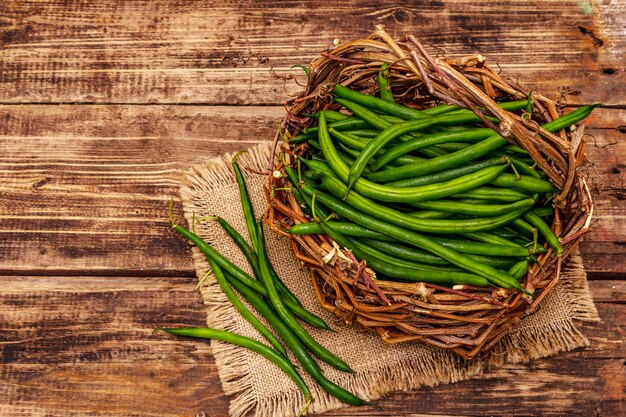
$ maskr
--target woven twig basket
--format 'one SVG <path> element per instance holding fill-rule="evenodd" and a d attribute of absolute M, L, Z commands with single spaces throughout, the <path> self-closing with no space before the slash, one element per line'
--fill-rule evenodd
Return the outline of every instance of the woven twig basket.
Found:
<path fill-rule="evenodd" d="M 551 134 L 538 126 L 559 116 L 554 101 L 504 78 L 487 64 L 481 54 L 459 58 L 433 57 L 413 35 L 396 42 L 380 27 L 368 38 L 339 44 L 311 63 L 306 88 L 299 96 L 286 103 L 287 114 L 281 125 L 281 136 L 288 139 L 296 136 L 313 121 L 305 116 L 323 109 L 338 109 L 329 93 L 338 82 L 368 94 L 375 94 L 378 88 L 377 74 L 383 62 L 391 64 L 390 86 L 397 102 L 420 109 L 446 103 L 469 108 L 482 118 L 484 124 L 497 131 L 512 143 L 525 149 L 560 192 L 554 200 L 555 213 L 552 229 L 560 238 L 565 253 L 558 258 L 551 249 L 538 259 L 541 266 L 533 265 L 522 282 L 525 288 L 534 292 L 533 298 L 516 291 L 488 288 L 447 288 L 426 283 L 405 283 L 377 280 L 374 272 L 356 260 L 349 251 L 340 248 L 326 235 L 296 236 L 283 232 L 294 224 L 312 221 L 296 202 L 286 177 L 279 174 L 285 164 L 293 164 L 297 155 L 305 151 L 307 144 L 295 145 L 276 139 L 277 157 L 271 164 L 267 194 L 269 205 L 267 220 L 272 229 L 289 237 L 295 254 L 310 270 L 314 290 L 322 306 L 348 323 L 379 334 L 386 343 L 415 341 L 450 350 L 466 358 L 471 358 L 495 345 L 522 317 L 533 313 L 541 301 L 558 282 L 562 263 L 577 246 L 591 221 L 593 202 L 586 182 L 583 128 L 579 126 Z M 494 99 L 521 100 L 530 96 L 533 100 L 532 112 L 519 115 L 502 110 Z M 500 120 L 498 127 L 485 118 L 478 108 L 486 109 L 486 113 Z"/>

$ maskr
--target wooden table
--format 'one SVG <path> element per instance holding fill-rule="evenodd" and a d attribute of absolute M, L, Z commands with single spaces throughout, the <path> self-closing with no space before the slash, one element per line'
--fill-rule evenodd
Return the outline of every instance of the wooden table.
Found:
<path fill-rule="evenodd" d="M 229 401 L 222 393 L 208 345 L 153 337 L 152 329 L 158 326 L 203 325 L 205 317 L 199 294 L 192 291 L 195 279 L 189 246 L 169 230 L 166 220 L 167 201 L 176 196 L 184 170 L 203 159 L 271 139 L 285 99 L 299 90 L 292 76 L 303 80 L 292 64 L 308 62 L 337 39 L 365 36 L 380 22 L 394 35 L 412 33 L 450 53 L 480 52 L 510 76 L 570 106 L 599 102 L 605 103 L 588 121 L 588 153 L 597 204 L 593 229 L 581 248 L 602 323 L 581 325 L 593 346 L 527 365 L 508 366 L 471 381 L 391 395 L 379 402 L 381 408 L 346 409 L 327 414 L 332 416 L 459 415 L 547 415 L 616 416 L 625 414 L 626 228 L 626 73 L 626 3 L 620 0 L 477 2 L 463 0 L 368 2 L 334 5 L 327 2 L 215 1 L 3 1 L 0 10 L 0 416 L 224 416 Z M 179 202 L 175 215 L 182 216 Z"/>

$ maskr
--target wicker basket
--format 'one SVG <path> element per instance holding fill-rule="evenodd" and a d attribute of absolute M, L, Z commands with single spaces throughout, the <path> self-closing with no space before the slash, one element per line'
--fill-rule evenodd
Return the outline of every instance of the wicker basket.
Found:
<path fill-rule="evenodd" d="M 450 350 L 468 359 L 490 349 L 523 317 L 534 312 L 541 301 L 558 282 L 562 263 L 577 246 L 591 221 L 593 203 L 586 181 L 583 130 L 580 126 L 552 134 L 538 126 L 559 116 L 555 103 L 536 92 L 531 92 L 503 77 L 487 65 L 481 54 L 460 58 L 432 57 L 413 35 L 396 42 L 380 27 L 368 38 L 337 45 L 311 64 L 305 92 L 286 103 L 287 114 L 282 123 L 281 134 L 287 138 L 294 137 L 312 122 L 304 116 L 323 109 L 337 109 L 329 93 L 337 82 L 372 95 L 378 90 L 377 74 L 383 62 L 391 65 L 390 85 L 397 102 L 420 109 L 446 103 L 469 108 L 482 118 L 484 124 L 499 132 L 512 143 L 526 149 L 560 192 L 554 200 L 555 213 L 552 229 L 562 241 L 564 254 L 558 258 L 551 249 L 539 258 L 541 266 L 533 265 L 522 282 L 525 288 L 534 292 L 533 298 L 516 291 L 488 288 L 448 288 L 426 283 L 405 283 L 376 280 L 375 273 L 325 235 L 295 236 L 281 231 L 295 224 L 311 221 L 296 202 L 285 176 L 278 175 L 284 165 L 294 162 L 294 156 L 304 151 L 307 144 L 294 146 L 275 140 L 279 158 L 272 161 L 267 192 L 269 204 L 267 219 L 272 229 L 289 237 L 296 256 L 305 263 L 311 274 L 314 290 L 322 306 L 348 323 L 379 334 L 386 343 L 415 341 Z M 521 100 L 531 96 L 533 100 L 532 112 L 518 115 L 502 110 L 493 99 Z M 478 107 L 500 120 L 498 127 L 485 118 Z"/>

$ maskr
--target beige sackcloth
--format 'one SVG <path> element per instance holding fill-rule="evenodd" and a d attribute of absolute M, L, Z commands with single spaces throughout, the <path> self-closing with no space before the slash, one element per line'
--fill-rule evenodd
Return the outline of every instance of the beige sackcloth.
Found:
<path fill-rule="evenodd" d="M 599 321 L 598 315 L 587 286 L 586 276 L 579 254 L 573 255 L 563 271 L 560 282 L 544 300 L 535 314 L 523 319 L 516 329 L 496 345 L 489 354 L 467 361 L 453 353 L 416 343 L 392 345 L 383 343 L 378 335 L 359 331 L 345 325 L 336 317 L 319 306 L 312 289 L 309 275 L 292 253 L 288 239 L 266 230 L 268 252 L 272 262 L 282 279 L 307 309 L 320 316 L 335 329 L 336 333 L 306 327 L 316 340 L 343 359 L 355 370 L 356 374 L 345 374 L 322 363 L 322 368 L 328 378 L 366 400 L 375 400 L 390 392 L 459 381 L 478 375 L 489 368 L 507 363 L 519 363 L 586 346 L 590 343 L 575 325 L 574 320 Z M 224 392 L 231 397 L 229 412 L 234 417 L 248 414 L 263 417 L 295 416 L 304 404 L 304 398 L 290 379 L 275 365 L 263 357 L 246 349 L 212 340 L 212 348 Z M 226 155 L 193 167 L 188 173 L 181 192 L 185 215 L 189 223 L 202 216 L 218 215 L 224 218 L 244 236 L 248 236 L 235 178 L 230 164 L 232 155 Z M 266 342 L 231 306 L 211 275 L 201 289 L 206 308 L 208 326 L 231 331 Z M 249 273 L 251 272 L 243 255 L 215 221 L 202 221 L 195 224 L 196 232 L 225 256 Z M 269 142 L 250 149 L 239 157 L 240 165 L 256 171 L 266 170 L 271 149 Z M 305 373 L 301 372 L 315 399 L 307 411 L 319 413 L 345 405 L 319 388 Z M 261 215 L 266 206 L 262 187 L 268 177 L 243 170 L 257 217 Z M 203 277 L 210 266 L 200 251 L 193 247 L 195 266 L 198 277 Z"/>

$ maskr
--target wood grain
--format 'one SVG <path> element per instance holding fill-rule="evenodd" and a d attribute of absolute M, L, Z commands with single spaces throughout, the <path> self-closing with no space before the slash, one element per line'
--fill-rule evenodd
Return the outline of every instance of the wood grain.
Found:
<path fill-rule="evenodd" d="M 344 40 L 368 35 L 380 22 L 396 37 L 412 32 L 439 49 L 435 53 L 462 54 L 480 52 L 512 78 L 572 105 L 601 102 L 612 109 L 599 109 L 588 119 L 587 146 L 596 205 L 592 231 L 581 247 L 602 323 L 581 325 L 592 347 L 524 365 L 509 365 L 474 380 L 391 395 L 379 402 L 380 408 L 351 408 L 324 414 L 328 416 L 594 416 L 611 417 L 626 414 L 626 329 L 626 163 L 626 76 L 624 70 L 626 2 L 613 0 L 482 2 L 459 0 L 325 2 L 319 1 L 187 1 L 181 0 L 69 2 L 62 0 L 0 1 L 0 296 L 0 416 L 227 416 L 228 399 L 223 395 L 208 344 L 151 333 L 156 326 L 202 326 L 206 314 L 199 295 L 191 291 L 195 275 L 188 245 L 172 233 L 165 220 L 168 200 L 176 196 L 185 170 L 205 159 L 271 139 L 285 99 L 299 91 L 304 74 L 290 66 L 314 59 L 337 38 Z M 182 219 L 181 206 L 175 202 L 175 216 Z"/>
<path fill-rule="evenodd" d="M 5 239 L 0 240 L 0 270 L 8 274 L 41 273 L 45 274 L 152 275 L 194 276 L 193 266 L 186 243 L 171 231 L 166 220 L 167 201 L 176 195 L 185 170 L 206 158 L 248 147 L 271 138 L 283 110 L 279 107 L 251 106 L 239 107 L 183 106 L 65 105 L 0 105 L 0 112 L 0 190 L 4 198 L 0 199 L 0 218 Z M 595 225 L 582 247 L 588 273 L 613 279 L 626 271 L 626 207 L 623 202 L 626 182 L 626 143 L 621 129 L 626 110 L 598 109 L 588 128 L 588 156 L 595 166 L 590 171 L 596 195 Z M 182 217 L 178 203 L 175 215 Z"/>
<path fill-rule="evenodd" d="M 396 1 L 386 2 L 366 1 L 341 4 L 309 1 L 216 1 L 196 2 L 169 0 L 120 2 L 114 0 L 68 3 L 61 0 L 48 0 L 40 2 L 12 1 L 0 4 L 0 102 L 39 102 L 261 104 L 278 104 L 300 89 L 290 77 L 303 77 L 300 70 L 289 70 L 293 64 L 306 64 L 330 46 L 335 38 L 346 40 L 369 35 L 376 24 L 384 24 L 394 36 L 416 34 L 428 44 L 439 47 L 452 55 L 480 52 L 512 78 L 555 98 L 563 94 L 570 103 L 600 102 L 623 105 L 624 72 L 622 55 L 626 40 L 623 28 L 626 3 L 617 1 L 560 1 L 557 8 L 550 1 L 510 2 L 506 4 L 457 0 L 412 2 Z"/>
<path fill-rule="evenodd" d="M 109 415 L 142 416 L 192 416 L 201 411 L 212 417 L 226 416 L 228 400 L 221 392 L 208 343 L 173 338 L 163 334 L 153 334 L 153 328 L 161 326 L 203 326 L 205 314 L 200 296 L 192 291 L 194 280 L 189 278 L 58 277 L 0 276 L 0 304 L 10 308 L 0 310 L 0 354 L 3 364 L 0 368 L 0 415 L 56 416 Z M 377 402 L 382 408 L 352 408 L 324 414 L 330 416 L 466 415 L 471 416 L 504 415 L 616 415 L 609 412 L 624 406 L 624 361 L 626 354 L 623 323 L 626 319 L 625 286 L 623 281 L 598 281 L 590 283 L 603 322 L 581 326 L 592 342 L 592 347 L 526 365 L 509 365 L 471 381 L 422 389 L 417 392 L 393 394 Z"/>

